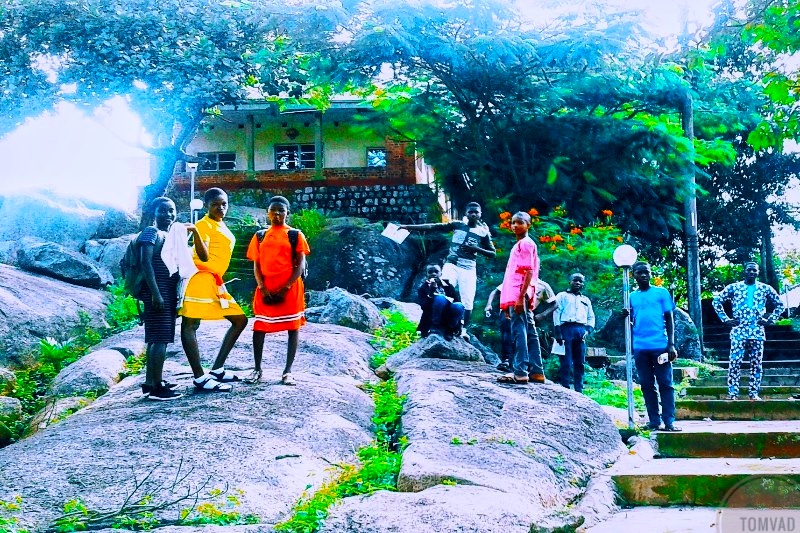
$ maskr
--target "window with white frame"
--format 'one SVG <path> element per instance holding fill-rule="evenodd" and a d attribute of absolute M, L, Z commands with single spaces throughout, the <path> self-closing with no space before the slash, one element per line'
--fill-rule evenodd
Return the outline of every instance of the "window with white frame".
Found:
<path fill-rule="evenodd" d="M 198 153 L 198 157 L 202 159 L 199 169 L 202 171 L 227 171 L 236 170 L 236 152 L 207 152 L 205 153 Z"/>
<path fill-rule="evenodd" d="M 382 147 L 377 147 L 375 148 L 367 148 L 366 157 L 367 163 L 367 167 L 387 167 L 387 150 Z"/>
<path fill-rule="evenodd" d="M 315 144 L 281 144 L 275 146 L 275 169 L 280 170 L 306 169 L 315 168 L 316 159 L 315 158 Z"/>

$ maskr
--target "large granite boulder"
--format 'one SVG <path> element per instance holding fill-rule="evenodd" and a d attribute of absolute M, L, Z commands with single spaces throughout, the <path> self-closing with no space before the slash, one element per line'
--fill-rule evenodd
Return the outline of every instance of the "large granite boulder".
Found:
<path fill-rule="evenodd" d="M 82 200 L 65 198 L 48 193 L 21 193 L 0 196 L 0 242 L 5 241 L 11 242 L 19 240 L 21 236 L 35 237 L 43 241 L 59 243 L 69 250 L 77 251 L 81 247 L 84 241 L 92 237 L 96 232 L 105 215 L 104 209 L 98 206 L 92 207 Z"/>
<path fill-rule="evenodd" d="M 449 340 L 437 334 L 433 334 L 414 343 L 408 347 L 388 357 L 385 363 L 376 370 L 376 374 L 385 379 L 392 375 L 409 362 L 425 358 L 446 359 L 451 360 L 473 362 L 484 362 L 481 352 L 471 344 L 459 337 Z"/>
<path fill-rule="evenodd" d="M 17 381 L 15 373 L 8 368 L 0 367 L 0 395 L 6 395 L 11 393 L 15 389 Z"/>
<path fill-rule="evenodd" d="M 120 263 L 126 251 L 129 244 L 139 233 L 134 233 L 115 238 L 91 240 L 86 241 L 81 251 L 90 258 L 108 269 L 115 278 L 121 277 Z"/>
<path fill-rule="evenodd" d="M 118 351 L 109 349 L 101 349 L 90 352 L 62 370 L 55 378 L 50 387 L 49 394 L 55 396 L 72 396 L 83 395 L 90 392 L 102 394 L 120 380 L 120 376 L 124 370 L 126 360 L 125 356 Z"/>
<path fill-rule="evenodd" d="M 676 309 L 673 314 L 675 323 L 675 343 L 680 358 L 702 360 L 702 355 L 697 328 L 687 313 L 681 309 Z M 624 328 L 624 319 L 620 312 L 615 312 L 602 327 L 593 336 L 593 340 L 612 350 L 623 353 L 625 352 L 624 341 L 625 337 Z"/>
<path fill-rule="evenodd" d="M 427 247 L 422 245 L 418 238 L 409 238 L 401 245 L 381 235 L 383 224 L 373 224 L 361 219 L 334 219 L 314 240 L 312 271 L 307 283 L 308 289 L 323 290 L 329 287 L 341 287 L 351 293 L 405 299 L 413 298 L 415 294 L 415 279 L 419 272 L 424 269 L 425 257 L 439 249 L 446 249 L 447 242 L 442 235 L 433 235 L 426 241 Z"/>
<path fill-rule="evenodd" d="M 385 310 L 391 313 L 397 312 L 401 314 L 410 321 L 418 324 L 420 322 L 422 314 L 422 310 L 419 304 L 415 303 L 405 302 L 386 297 L 374 297 L 369 299 L 381 311 Z"/>
<path fill-rule="evenodd" d="M 382 492 L 350 499 L 333 509 L 322 531 L 382 533 L 405 531 L 528 533 L 534 525 L 562 520 L 562 525 L 593 521 L 591 516 L 576 516 L 564 511 L 581 499 L 592 477 L 614 462 L 625 450 L 616 428 L 598 405 L 584 396 L 555 385 L 535 385 L 519 386 L 498 384 L 486 365 L 439 359 L 416 359 L 403 366 L 397 374 L 398 394 L 408 395 L 402 421 L 403 432 L 410 443 L 404 454 L 398 482 L 398 493 Z M 577 506 L 585 513 L 595 512 L 588 507 Z M 390 509 L 394 519 L 387 518 Z"/>
<path fill-rule="evenodd" d="M 371 440 L 374 406 L 370 395 L 358 387 L 365 379 L 375 379 L 367 364 L 373 350 L 369 343 L 369 335 L 335 325 L 310 324 L 302 329 L 294 374 L 298 385 L 292 388 L 279 383 L 286 352 L 287 334 L 267 335 L 264 353 L 264 380 L 256 385 L 235 384 L 232 393 L 198 393 L 191 387 L 191 374 L 179 345 L 170 345 L 164 375 L 177 381 L 184 398 L 168 402 L 152 402 L 142 398 L 139 387 L 144 376 L 127 377 L 88 406 L 68 416 L 63 412 L 41 422 L 47 426 L 28 438 L 0 450 L 0 494 L 20 494 L 26 506 L 20 527 L 41 531 L 63 511 L 63 503 L 79 497 L 91 509 L 117 509 L 135 483 L 149 475 L 144 487 L 155 489 L 155 500 L 171 499 L 185 491 L 200 489 L 201 498 L 214 488 L 241 490 L 239 512 L 258 515 L 262 529 L 288 517 L 295 502 L 307 488 L 313 491 L 331 475 L 331 465 L 355 462 L 354 451 Z M 227 321 L 203 321 L 197 336 L 205 365 L 214 358 L 228 325 Z M 225 367 L 236 372 L 248 371 L 253 365 L 251 335 L 243 335 L 233 350 Z M 180 502 L 157 514 L 158 519 L 176 520 L 181 509 L 191 507 L 191 501 Z"/>
<path fill-rule="evenodd" d="M 139 231 L 140 220 L 138 216 L 130 212 L 109 208 L 104 212 L 103 216 L 94 233 L 91 239 L 113 239 Z"/>
<path fill-rule="evenodd" d="M 352 294 L 341 288 L 335 287 L 326 291 L 320 300 L 325 302 L 324 307 L 309 307 L 305 315 L 309 321 L 326 324 L 336 324 L 361 331 L 370 332 L 386 324 L 386 320 L 375 305 L 365 298 Z"/>
<path fill-rule="evenodd" d="M 43 276 L 31 274 L 7 265 L 0 265 L 0 358 L 0 364 L 26 352 L 38 344 L 41 339 L 49 336 L 61 340 L 72 337 L 74 328 L 82 323 L 81 313 L 89 318 L 88 326 L 98 328 L 106 326 L 105 312 L 109 297 L 108 293 L 67 283 Z"/>
<path fill-rule="evenodd" d="M 18 265 L 25 270 L 42 274 L 76 285 L 93 288 L 102 288 L 114 282 L 113 276 L 109 270 L 87 256 L 67 249 L 56 243 L 50 242 L 46 243 L 37 243 L 19 248 L 17 259 Z"/>
<path fill-rule="evenodd" d="M 22 414 L 22 403 L 16 398 L 4 396 L 0 396 L 0 422 L 10 419 L 18 419 Z"/>

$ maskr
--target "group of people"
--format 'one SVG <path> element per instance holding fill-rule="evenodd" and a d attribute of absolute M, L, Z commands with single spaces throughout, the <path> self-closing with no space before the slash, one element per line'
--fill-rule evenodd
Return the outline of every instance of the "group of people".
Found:
<path fill-rule="evenodd" d="M 228 195 L 220 188 L 209 189 L 204 195 L 205 216 L 195 224 L 176 224 L 176 206 L 170 198 L 158 197 L 151 204 L 155 222 L 140 233 L 137 240 L 145 283 L 139 298 L 143 300 L 147 364 L 142 393 L 151 400 L 169 400 L 181 397 L 174 384 L 162 378 L 167 344 L 174 342 L 177 315 L 181 317 L 181 341 L 194 377 L 194 387 L 201 392 L 229 392 L 233 382 L 256 383 L 262 379 L 262 357 L 266 332 L 288 332 L 287 357 L 280 382 L 295 385 L 291 372 L 298 345 L 299 329 L 305 322 L 303 273 L 310 249 L 303 233 L 288 226 L 289 202 L 282 196 L 271 197 L 266 212 L 271 226 L 253 235 L 246 254 L 253 263 L 255 279 L 253 341 L 254 369 L 245 379 L 224 369 L 227 357 L 249 320 L 226 288 L 222 278 L 230 262 L 236 239 L 223 221 L 228 209 Z M 517 212 L 511 217 L 510 228 L 517 240 L 510 252 L 503 280 L 490 294 L 484 312 L 491 317 L 495 300 L 498 295 L 502 344 L 499 382 L 511 384 L 545 383 L 537 324 L 552 314 L 556 342 L 563 347 L 558 375 L 559 384 L 582 393 L 587 335 L 596 327 L 591 301 L 582 293 L 586 278 L 577 272 L 570 275 L 568 290 L 556 294 L 539 276 L 538 248 L 529 235 L 531 220 L 529 213 Z M 494 257 L 496 252 L 488 226 L 481 219 L 481 206 L 474 202 L 467 205 L 464 220 L 438 224 L 400 225 L 405 230 L 453 232 L 450 248 L 443 268 L 436 264 L 426 265 L 426 277 L 416 291 L 423 313 L 418 329 L 424 337 L 436 333 L 448 340 L 465 335 L 474 306 L 477 282 L 476 255 Z M 651 285 L 651 266 L 639 260 L 630 269 L 637 286 L 622 314 L 631 321 L 633 356 L 647 410 L 649 430 L 681 431 L 675 424 L 675 404 L 671 362 L 677 357 L 674 334 L 674 303 L 668 290 Z M 721 320 L 732 327 L 728 381 L 728 399 L 738 398 L 741 362 L 747 354 L 751 363 L 749 399 L 759 400 L 765 326 L 780 317 L 784 307 L 774 289 L 757 281 L 759 266 L 752 262 L 745 264 L 744 281 L 730 285 L 714 297 L 713 305 Z M 210 371 L 202 368 L 196 333 L 202 320 L 227 319 L 230 323 Z M 733 317 L 727 315 L 722 303 L 731 302 Z M 767 303 L 774 307 L 767 316 Z"/>
<path fill-rule="evenodd" d="M 530 214 L 519 212 L 512 216 L 510 226 L 517 240 L 511 251 L 503 280 L 489 295 L 485 310 L 487 318 L 492 315 L 494 302 L 497 296 L 500 300 L 501 362 L 498 368 L 505 373 L 498 381 L 515 384 L 545 382 L 537 324 L 553 313 L 556 338 L 564 347 L 558 381 L 567 388 L 573 383 L 576 391 L 582 392 L 585 352 L 585 339 L 595 326 L 591 302 L 582 292 L 585 277 L 579 273 L 571 274 L 569 290 L 556 295 L 547 283 L 539 279 L 539 261 L 536 243 L 527 235 L 531 225 Z M 496 252 L 488 227 L 481 219 L 481 206 L 473 202 L 466 205 L 466 215 L 463 220 L 436 224 L 399 225 L 401 229 L 423 231 L 453 232 L 452 240 L 443 268 L 436 264 L 426 265 L 426 277 L 417 290 L 418 301 L 423 311 L 418 329 L 423 337 L 436 333 L 449 340 L 457 336 L 467 336 L 466 327 L 471 320 L 477 283 L 476 260 L 478 254 L 493 258 Z"/>
<path fill-rule="evenodd" d="M 510 227 L 517 240 L 510 253 L 503 280 L 490 294 L 485 309 L 486 316 L 490 318 L 497 295 L 500 302 L 501 362 L 497 368 L 506 373 L 497 380 L 509 384 L 544 383 L 541 351 L 536 324 L 552 314 L 556 342 L 563 347 L 557 379 L 562 386 L 582 392 L 587 337 L 596 325 L 591 301 L 582 293 L 586 277 L 576 272 L 569 276 L 569 289 L 556 295 L 548 284 L 539 278 L 539 262 L 536 244 L 528 234 L 532 220 L 527 213 L 519 212 L 512 216 Z M 631 321 L 633 356 L 648 414 L 648 428 L 653 430 L 682 431 L 675 423 L 675 405 L 672 364 L 678 355 L 675 344 L 674 301 L 666 289 L 651 285 L 651 265 L 640 260 L 630 268 L 638 289 L 631 293 L 629 307 L 622 312 Z M 473 308 L 476 284 L 475 260 L 478 253 L 494 258 L 495 250 L 488 229 L 481 220 L 481 209 L 477 203 L 469 203 L 465 220 L 441 224 L 402 225 L 407 230 L 453 232 L 451 245 L 443 270 L 437 263 L 426 266 L 426 278 L 418 289 L 418 300 L 424 312 L 418 328 L 423 336 L 438 332 L 447 339 L 464 334 Z M 728 286 L 714 298 L 713 305 L 723 323 L 731 325 L 731 350 L 728 371 L 728 399 L 735 400 L 738 396 L 741 362 L 747 354 L 751 363 L 749 398 L 754 401 L 759 400 L 765 325 L 774 322 L 784 309 L 774 288 L 756 281 L 759 272 L 757 263 L 750 262 L 745 265 L 744 281 Z M 725 300 L 732 303 L 733 319 L 726 314 L 723 307 Z M 767 303 L 774 307 L 767 316 Z"/>
<path fill-rule="evenodd" d="M 247 326 L 248 320 L 241 308 L 227 290 L 223 279 L 231 260 L 236 239 L 223 220 L 228 210 L 228 196 L 221 188 L 211 188 L 204 195 L 205 216 L 194 224 L 176 223 L 176 207 L 171 199 L 164 197 L 155 198 L 150 204 L 155 222 L 139 234 L 137 241 L 145 284 L 138 296 L 144 303 L 143 319 L 147 349 L 146 377 L 141 391 L 150 400 L 166 401 L 182 397 L 175 384 L 163 379 L 163 367 L 167 344 L 174 342 L 177 316 L 181 316 L 181 341 L 194 377 L 193 386 L 199 392 L 230 392 L 234 382 L 256 383 L 262 379 L 261 364 L 266 333 L 287 331 L 289 340 L 281 382 L 286 385 L 295 385 L 291 372 L 297 349 L 299 328 L 305 323 L 304 286 L 302 276 L 310 249 L 302 233 L 286 225 L 289 201 L 281 196 L 271 197 L 267 209 L 270 228 L 254 234 L 246 254 L 253 263 L 257 286 L 253 300 L 255 319 L 253 327 L 254 369 L 245 379 L 225 369 L 225 362 L 236 341 Z M 230 323 L 211 369 L 206 372 L 202 367 L 196 332 L 202 320 L 227 319 Z M 187 242 L 191 234 L 192 246 Z"/>

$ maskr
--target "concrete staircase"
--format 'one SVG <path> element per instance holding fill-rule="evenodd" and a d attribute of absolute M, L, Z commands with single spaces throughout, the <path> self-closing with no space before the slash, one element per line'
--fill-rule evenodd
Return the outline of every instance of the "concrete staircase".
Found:
<path fill-rule="evenodd" d="M 766 325 L 766 339 L 764 347 L 763 367 L 768 368 L 782 367 L 787 368 L 800 368 L 800 332 L 794 331 L 791 326 Z M 704 337 L 704 348 L 709 359 L 716 359 L 715 364 L 727 368 L 730 351 L 730 327 L 720 324 L 715 325 L 704 325 L 703 331 Z M 749 368 L 749 359 L 745 359 L 742 367 Z"/>
<path fill-rule="evenodd" d="M 735 508 L 764 508 L 759 512 L 774 512 L 775 508 L 789 508 L 798 525 L 800 521 L 800 400 L 790 398 L 800 393 L 800 368 L 765 368 L 761 397 L 765 399 L 754 403 L 746 399 L 747 375 L 743 376 L 741 400 L 726 400 L 725 373 L 718 371 L 710 376 L 693 380 L 684 390 L 685 396 L 676 401 L 677 424 L 684 429 L 680 433 L 652 432 L 650 440 L 638 443 L 629 455 L 612 467 L 610 474 L 616 486 L 620 502 L 627 508 L 603 523 L 588 529 L 592 533 L 637 531 L 660 532 L 713 532 L 727 514 L 728 526 Z"/>

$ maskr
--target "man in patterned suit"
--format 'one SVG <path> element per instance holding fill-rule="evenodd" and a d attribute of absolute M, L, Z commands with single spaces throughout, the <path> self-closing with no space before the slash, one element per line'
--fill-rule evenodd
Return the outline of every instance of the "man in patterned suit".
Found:
<path fill-rule="evenodd" d="M 724 324 L 733 326 L 730 333 L 731 343 L 727 381 L 728 387 L 728 400 L 735 400 L 738 396 L 740 377 L 740 366 L 745 354 L 749 355 L 751 367 L 749 386 L 749 397 L 751 401 L 760 400 L 759 393 L 762 374 L 762 364 L 765 335 L 764 325 L 773 323 L 785 309 L 777 293 L 771 286 L 757 281 L 759 266 L 753 262 L 747 262 L 745 266 L 743 281 L 728 285 L 718 294 L 714 296 L 713 307 Z M 729 317 L 723 307 L 725 301 L 731 301 L 733 318 Z M 773 312 L 766 316 L 766 305 L 769 300 L 774 306 Z"/>

